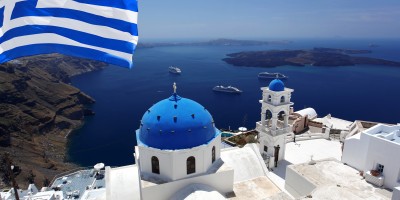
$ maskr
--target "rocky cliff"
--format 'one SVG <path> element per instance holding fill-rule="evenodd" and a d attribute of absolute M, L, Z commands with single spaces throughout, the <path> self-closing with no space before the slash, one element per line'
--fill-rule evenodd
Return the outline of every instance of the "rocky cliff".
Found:
<path fill-rule="evenodd" d="M 94 103 L 93 99 L 76 88 L 70 85 L 70 77 L 76 75 L 104 68 L 107 64 L 99 62 L 54 54 L 50 54 L 19 59 L 0 65 L 0 153 L 9 152 L 14 163 L 20 167 L 23 172 L 17 177 L 20 185 L 27 184 L 25 179 L 31 169 L 36 176 L 37 185 L 42 185 L 42 180 L 46 177 L 50 179 L 56 174 L 74 167 L 72 164 L 64 163 L 66 150 L 67 136 L 72 130 L 81 126 L 85 115 L 93 113 L 83 105 Z"/>

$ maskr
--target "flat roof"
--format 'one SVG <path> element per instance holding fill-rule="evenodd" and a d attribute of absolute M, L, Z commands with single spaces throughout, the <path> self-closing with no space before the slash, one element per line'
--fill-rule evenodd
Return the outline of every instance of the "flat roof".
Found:
<path fill-rule="evenodd" d="M 319 160 L 313 165 L 306 163 L 287 166 L 300 174 L 317 187 L 311 194 L 312 198 L 315 199 L 334 200 L 341 199 L 364 200 L 364 199 L 385 200 L 391 199 L 391 192 L 387 190 L 376 187 L 366 182 L 360 175 L 358 171 L 340 162 L 333 159 L 328 159 L 324 160 Z M 301 199 L 309 199 L 307 196 Z"/>
<path fill-rule="evenodd" d="M 383 124 L 379 124 L 377 125 L 364 131 L 364 133 L 372 136 L 376 137 L 393 142 L 399 144 L 400 144 L 400 125 L 394 125 L 392 126 Z"/>
<path fill-rule="evenodd" d="M 287 194 L 283 192 L 269 179 L 265 176 L 261 176 L 256 178 L 240 182 L 234 184 L 234 190 L 233 188 L 234 193 L 227 197 L 228 199 L 237 200 L 249 200 L 247 199 L 256 200 L 265 200 L 272 199 L 287 200 L 291 200 L 291 199 Z"/>
<path fill-rule="evenodd" d="M 264 162 L 258 150 L 258 146 L 252 143 L 253 144 L 248 144 L 241 148 L 236 147 L 223 149 L 221 151 L 221 158 L 224 163 L 228 166 L 234 169 L 234 182 L 238 182 L 252 179 L 261 176 L 266 176 L 268 171 Z"/>
<path fill-rule="evenodd" d="M 278 186 L 281 190 L 286 191 L 285 187 L 286 167 L 292 164 L 299 164 L 304 163 L 310 161 L 312 154 L 313 156 L 313 160 L 317 160 L 330 158 L 334 158 L 341 161 L 341 155 L 342 155 L 340 142 L 336 140 L 315 139 L 313 140 L 309 140 L 293 142 L 290 142 L 286 144 L 285 156 L 284 160 L 278 162 L 278 167 L 269 172 L 267 176 Z"/>
<path fill-rule="evenodd" d="M 342 130 L 348 130 L 350 125 L 353 123 L 353 122 L 342 119 L 337 118 L 333 117 L 330 117 L 329 115 L 322 118 L 317 118 L 312 121 L 314 121 L 322 123 L 326 126 L 330 128 Z"/>

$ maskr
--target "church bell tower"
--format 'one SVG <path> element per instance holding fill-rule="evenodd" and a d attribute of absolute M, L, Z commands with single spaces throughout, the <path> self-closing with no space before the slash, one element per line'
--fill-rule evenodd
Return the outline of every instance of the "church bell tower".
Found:
<path fill-rule="evenodd" d="M 293 135 L 292 128 L 287 121 L 289 121 L 290 107 L 294 104 L 290 102 L 291 94 L 294 90 L 289 88 L 285 88 L 284 83 L 277 78 L 270 82 L 269 87 L 262 87 L 262 100 L 258 101 L 261 103 L 261 121 L 256 123 L 256 130 L 258 131 L 259 149 L 265 159 L 269 161 L 266 165 L 270 168 L 275 166 L 277 161 L 284 159 L 286 143 L 286 135 Z"/>

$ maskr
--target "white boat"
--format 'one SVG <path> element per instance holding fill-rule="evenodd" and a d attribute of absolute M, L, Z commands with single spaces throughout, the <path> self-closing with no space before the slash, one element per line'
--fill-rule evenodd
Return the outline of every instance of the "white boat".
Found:
<path fill-rule="evenodd" d="M 177 67 L 170 66 L 169 68 L 169 72 L 175 74 L 181 74 L 181 70 Z"/>
<path fill-rule="evenodd" d="M 258 78 L 263 79 L 276 79 L 274 78 L 283 79 L 287 79 L 288 77 L 280 73 L 272 73 L 266 72 L 262 72 L 258 74 Z"/>
<path fill-rule="evenodd" d="M 232 93 L 236 93 L 238 94 L 242 93 L 242 91 L 235 87 L 229 86 L 226 87 L 222 86 L 215 86 L 213 89 L 213 91 L 220 92 Z"/>

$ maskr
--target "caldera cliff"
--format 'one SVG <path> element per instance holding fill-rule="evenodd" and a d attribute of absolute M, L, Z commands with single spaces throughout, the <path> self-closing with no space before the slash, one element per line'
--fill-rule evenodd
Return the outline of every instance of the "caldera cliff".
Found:
<path fill-rule="evenodd" d="M 66 163 L 67 137 L 71 131 L 82 126 L 84 116 L 94 114 L 91 110 L 85 108 L 85 104 L 93 104 L 95 100 L 70 84 L 70 77 L 84 73 L 104 68 L 107 64 L 100 62 L 54 54 L 49 55 L 33 56 L 12 61 L 0 65 L 0 150 L 2 159 L 7 151 L 14 162 L 12 163 L 22 170 L 17 173 L 17 181 L 20 186 L 25 187 L 32 176 L 37 185 L 41 186 L 46 178 L 50 180 L 57 174 L 75 168 L 74 164 Z M 4 179 L 5 165 L 4 160 L 0 159 L 1 167 L 0 175 L 3 179 L 0 183 L 0 188 L 9 184 L 7 178 Z"/>

